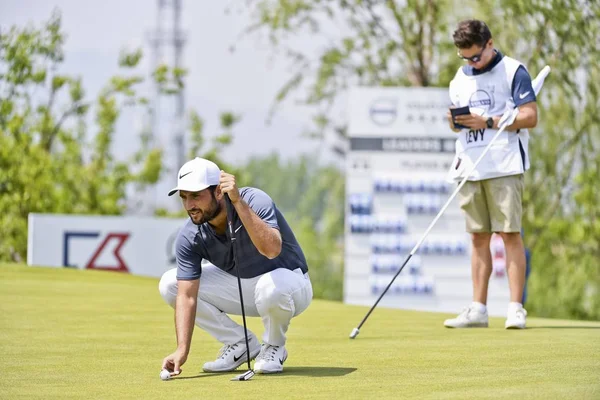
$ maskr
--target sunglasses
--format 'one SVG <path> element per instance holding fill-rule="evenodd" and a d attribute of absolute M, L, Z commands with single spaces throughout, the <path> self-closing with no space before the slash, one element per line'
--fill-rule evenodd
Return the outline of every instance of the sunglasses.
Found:
<path fill-rule="evenodd" d="M 474 55 L 470 57 L 464 57 L 458 50 L 457 53 L 458 57 L 466 61 L 470 61 L 474 63 L 481 61 L 481 58 L 486 49 L 487 43 L 486 44 L 479 53 Z"/>

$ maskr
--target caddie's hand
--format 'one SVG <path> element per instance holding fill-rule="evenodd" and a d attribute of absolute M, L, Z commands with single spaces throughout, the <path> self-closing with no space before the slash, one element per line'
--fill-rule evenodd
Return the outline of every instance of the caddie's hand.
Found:
<path fill-rule="evenodd" d="M 182 372 L 181 367 L 187 360 L 187 354 L 183 354 L 183 352 L 177 351 L 171 354 L 164 358 L 162 366 L 162 369 L 169 371 L 171 377 L 178 375 Z"/>
<path fill-rule="evenodd" d="M 240 199 L 240 195 L 236 183 L 235 176 L 231 174 L 225 172 L 221 169 L 220 182 L 220 187 L 222 192 L 228 194 L 231 202 L 235 204 Z"/>
<path fill-rule="evenodd" d="M 486 122 L 487 118 L 471 112 L 470 115 L 459 115 L 455 117 L 456 122 L 463 125 L 467 126 L 472 129 L 483 129 L 487 127 Z"/>
<path fill-rule="evenodd" d="M 450 111 L 447 111 L 447 117 L 449 124 L 450 128 L 455 132 L 459 132 L 462 130 L 456 127 L 455 127 L 453 119 Z M 453 108 L 452 106 L 451 108 Z"/>

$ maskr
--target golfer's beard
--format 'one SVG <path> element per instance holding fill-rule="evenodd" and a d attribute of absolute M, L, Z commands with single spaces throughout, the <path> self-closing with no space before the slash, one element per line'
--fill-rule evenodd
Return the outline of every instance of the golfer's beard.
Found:
<path fill-rule="evenodd" d="M 199 225 L 210 221 L 213 219 L 220 213 L 221 209 L 221 205 L 217 202 L 215 198 L 213 196 L 213 199 L 209 209 L 203 212 L 201 217 L 199 221 L 197 222 L 190 216 L 191 219 L 194 224 Z"/>

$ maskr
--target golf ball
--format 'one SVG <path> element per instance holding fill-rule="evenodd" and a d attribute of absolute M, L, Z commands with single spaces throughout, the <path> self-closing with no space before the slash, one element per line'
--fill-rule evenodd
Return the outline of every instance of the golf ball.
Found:
<path fill-rule="evenodd" d="M 165 381 L 170 379 L 170 374 L 168 370 L 164 369 L 162 371 L 161 369 L 160 376 L 161 380 Z"/>

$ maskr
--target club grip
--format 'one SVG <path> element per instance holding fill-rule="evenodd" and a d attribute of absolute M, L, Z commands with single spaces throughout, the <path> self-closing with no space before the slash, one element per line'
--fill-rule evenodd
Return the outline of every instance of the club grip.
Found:
<path fill-rule="evenodd" d="M 545 79 L 549 74 L 551 70 L 551 69 L 547 64 L 538 74 L 532 81 L 532 86 L 534 91 L 536 95 L 537 96 L 543 86 Z"/>

